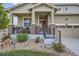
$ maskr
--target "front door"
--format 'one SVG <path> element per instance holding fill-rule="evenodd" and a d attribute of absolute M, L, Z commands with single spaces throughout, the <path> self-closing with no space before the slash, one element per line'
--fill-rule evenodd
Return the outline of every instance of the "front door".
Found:
<path fill-rule="evenodd" d="M 47 33 L 48 24 L 47 20 L 43 20 L 42 22 L 42 26 L 43 32 Z"/>

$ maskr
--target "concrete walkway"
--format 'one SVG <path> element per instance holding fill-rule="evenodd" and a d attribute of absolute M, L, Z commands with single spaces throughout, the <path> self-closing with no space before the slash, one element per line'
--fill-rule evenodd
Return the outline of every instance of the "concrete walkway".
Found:
<path fill-rule="evenodd" d="M 39 38 L 44 39 L 44 44 L 53 44 L 51 43 L 55 41 L 55 39 L 52 39 L 54 38 L 50 35 L 47 35 L 47 37 L 45 39 L 43 35 L 34 35 L 28 34 L 28 39 L 31 40 L 29 39 L 33 40 L 31 39 L 36 39 L 36 37 L 41 37 Z M 14 39 L 16 42 L 16 38 L 17 34 L 13 34 L 11 35 L 10 35 L 12 39 Z"/>
<path fill-rule="evenodd" d="M 63 44 L 73 52 L 77 55 L 79 55 L 79 39 L 67 38 L 63 38 L 62 41 Z M 16 37 L 16 34 L 14 34 L 12 35 L 11 36 L 15 41 Z M 51 40 L 47 41 L 49 40 L 44 41 L 47 43 L 48 41 L 50 44 Z M 33 37 L 34 37 L 34 36 L 33 35 Z"/>
<path fill-rule="evenodd" d="M 62 41 L 63 44 L 73 52 L 77 55 L 79 56 L 79 39 L 71 38 L 63 38 Z"/>

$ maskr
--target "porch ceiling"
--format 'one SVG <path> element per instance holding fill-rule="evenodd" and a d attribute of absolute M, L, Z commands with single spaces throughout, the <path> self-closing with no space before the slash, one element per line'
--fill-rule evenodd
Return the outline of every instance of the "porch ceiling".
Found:
<path fill-rule="evenodd" d="M 19 16 L 32 16 L 31 13 L 14 13 L 14 15 Z"/>
<path fill-rule="evenodd" d="M 30 13 L 13 13 L 14 15 L 19 16 L 32 16 L 32 14 Z M 35 15 L 44 16 L 46 16 L 50 13 L 52 12 L 35 12 Z"/>

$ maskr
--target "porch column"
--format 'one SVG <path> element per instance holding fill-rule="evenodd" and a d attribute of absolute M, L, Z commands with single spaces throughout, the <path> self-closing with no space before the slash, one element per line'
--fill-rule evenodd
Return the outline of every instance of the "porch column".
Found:
<path fill-rule="evenodd" d="M 39 15 L 38 17 L 38 26 L 39 24 Z"/>
<path fill-rule="evenodd" d="M 55 38 L 55 31 L 54 27 L 55 29 L 54 18 L 54 11 L 52 11 L 51 14 L 51 20 L 50 29 L 51 33 Z"/>
<path fill-rule="evenodd" d="M 13 16 L 14 18 L 14 14 L 12 14 L 12 30 L 14 35 L 14 25 L 13 22 L 14 24 L 13 20 L 14 22 Z"/>
<path fill-rule="evenodd" d="M 13 28 L 14 30 L 13 22 L 13 13 L 10 13 L 9 16 L 10 21 L 8 29 L 8 32 L 11 34 L 15 33 L 14 32 Z"/>
<path fill-rule="evenodd" d="M 31 27 L 31 31 L 30 29 L 31 34 L 35 34 L 35 13 L 36 12 L 32 11 L 32 20 Z"/>
<path fill-rule="evenodd" d="M 54 11 L 52 11 L 51 14 L 51 24 L 54 24 Z"/>

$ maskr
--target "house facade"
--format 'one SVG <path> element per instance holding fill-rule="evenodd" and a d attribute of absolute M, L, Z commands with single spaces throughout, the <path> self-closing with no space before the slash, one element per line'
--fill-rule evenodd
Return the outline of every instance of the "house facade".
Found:
<path fill-rule="evenodd" d="M 55 34 L 55 32 L 54 28 L 58 28 L 57 29 L 62 31 L 62 36 L 65 37 L 63 36 L 67 37 L 65 36 L 72 36 L 72 38 L 75 34 L 75 36 L 78 35 L 79 35 L 78 30 L 79 32 L 79 4 L 71 3 L 73 4 L 66 3 L 68 4 L 58 3 L 60 4 L 54 3 L 24 3 L 20 4 L 17 4 L 13 6 L 8 9 L 9 11 L 9 17 L 10 21 L 9 25 L 12 26 L 12 30 L 14 27 L 15 26 L 19 27 L 22 26 L 23 28 L 27 27 L 31 28 L 28 30 L 30 30 L 30 34 L 42 34 L 44 31 L 48 34 Z M 15 31 L 13 29 L 12 32 L 10 33 L 14 33 Z M 78 37 L 79 37 L 79 36 L 76 36 Z"/>

